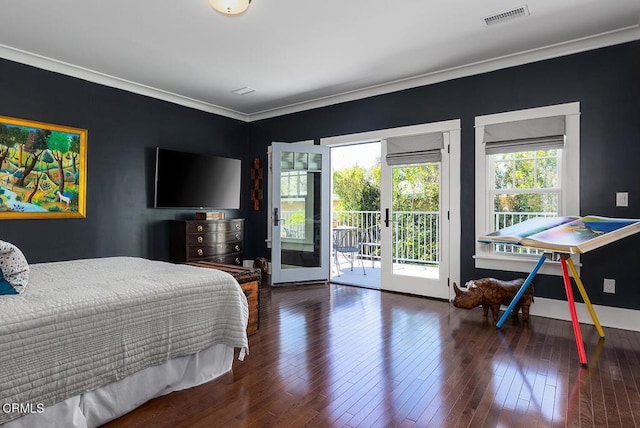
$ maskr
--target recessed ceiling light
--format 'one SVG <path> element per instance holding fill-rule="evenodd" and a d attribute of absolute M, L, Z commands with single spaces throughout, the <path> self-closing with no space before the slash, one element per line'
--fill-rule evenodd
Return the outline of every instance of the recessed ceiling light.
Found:
<path fill-rule="evenodd" d="M 250 87 L 244 87 L 231 91 L 234 93 L 238 95 L 245 95 L 256 91 L 256 90 Z"/>
<path fill-rule="evenodd" d="M 486 26 L 490 26 L 514 19 L 529 16 L 528 6 L 526 5 L 520 7 L 483 18 L 483 20 Z"/>

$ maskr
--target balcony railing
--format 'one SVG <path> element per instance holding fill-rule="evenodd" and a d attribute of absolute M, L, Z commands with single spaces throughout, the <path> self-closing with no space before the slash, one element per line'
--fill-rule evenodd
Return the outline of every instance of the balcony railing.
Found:
<path fill-rule="evenodd" d="M 440 260 L 440 212 L 422 211 L 393 211 L 392 223 L 393 259 L 394 263 L 409 263 L 414 264 L 437 265 Z M 371 231 L 367 235 L 367 239 L 371 245 L 361 257 L 368 259 L 380 260 L 379 243 L 381 219 L 380 211 L 334 211 L 334 225 L 354 226 L 361 231 Z M 558 214 L 553 212 L 498 212 L 494 214 L 495 231 L 535 217 L 552 217 Z M 293 240 L 305 238 L 305 228 L 304 219 L 299 219 L 300 213 L 283 211 L 282 214 L 283 226 L 281 230 L 282 237 Z M 495 250 L 503 253 L 522 254 L 537 254 L 538 250 L 507 245 L 496 245 Z"/>
<path fill-rule="evenodd" d="M 440 229 L 440 212 L 422 211 L 394 211 L 392 217 L 392 238 L 393 246 L 392 251 L 394 263 L 409 263 L 414 264 L 437 265 L 440 259 L 440 247 L 439 243 Z M 368 241 L 375 236 L 375 243 L 379 245 L 379 233 L 381 222 L 380 211 L 334 211 L 334 221 L 340 225 L 353 226 L 365 232 Z M 379 246 L 364 254 L 365 258 L 380 259 Z"/>
<path fill-rule="evenodd" d="M 535 217 L 553 217 L 559 215 L 555 212 L 494 212 L 494 230 L 499 230 Z M 542 253 L 542 250 L 538 250 L 531 248 L 520 247 L 512 245 L 495 244 L 494 249 L 497 252 L 511 254 L 528 254 L 537 255 Z"/>

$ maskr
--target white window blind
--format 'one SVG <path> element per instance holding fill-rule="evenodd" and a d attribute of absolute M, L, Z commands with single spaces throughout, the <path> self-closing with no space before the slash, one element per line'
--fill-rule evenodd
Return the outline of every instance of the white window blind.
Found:
<path fill-rule="evenodd" d="M 486 154 L 509 153 L 532 150 L 546 150 L 563 148 L 565 140 L 565 116 L 554 116 L 484 125 L 484 141 Z"/>
<path fill-rule="evenodd" d="M 444 141 L 442 131 L 436 133 L 422 134 L 389 138 L 387 140 L 387 150 L 386 161 L 388 165 L 402 165 L 441 161 L 442 156 L 441 151 L 444 147 Z"/>

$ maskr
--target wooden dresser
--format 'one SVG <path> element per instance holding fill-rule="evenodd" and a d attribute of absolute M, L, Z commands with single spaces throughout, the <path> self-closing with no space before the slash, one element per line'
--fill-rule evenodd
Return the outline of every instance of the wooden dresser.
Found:
<path fill-rule="evenodd" d="M 248 335 L 256 333 L 259 327 L 259 283 L 261 279 L 260 269 L 254 269 L 232 265 L 215 263 L 204 261 L 198 262 L 189 262 L 188 265 L 221 270 L 230 274 L 238 281 L 247 299 L 249 311 L 247 330 Z"/>
<path fill-rule="evenodd" d="M 170 221 L 170 261 L 180 263 L 198 261 L 206 261 L 218 263 L 242 265 L 243 256 L 244 219 L 226 219 L 224 220 L 200 220 Z"/>

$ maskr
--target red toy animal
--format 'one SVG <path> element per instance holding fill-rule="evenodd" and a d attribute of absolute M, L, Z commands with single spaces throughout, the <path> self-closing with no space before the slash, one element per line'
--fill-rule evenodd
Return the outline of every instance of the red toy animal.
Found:
<path fill-rule="evenodd" d="M 488 309 L 491 308 L 493 317 L 493 322 L 497 324 L 500 307 L 502 305 L 508 306 L 517 293 L 524 282 L 524 279 L 517 279 L 510 281 L 504 281 L 492 278 L 484 278 L 467 282 L 467 291 L 463 291 L 454 283 L 454 290 L 456 295 L 452 303 L 455 307 L 469 309 L 482 305 L 485 317 L 488 317 Z M 518 311 L 522 308 L 523 320 L 528 320 L 530 306 L 533 301 L 533 284 L 531 284 L 514 307 L 513 314 L 517 316 Z"/>

